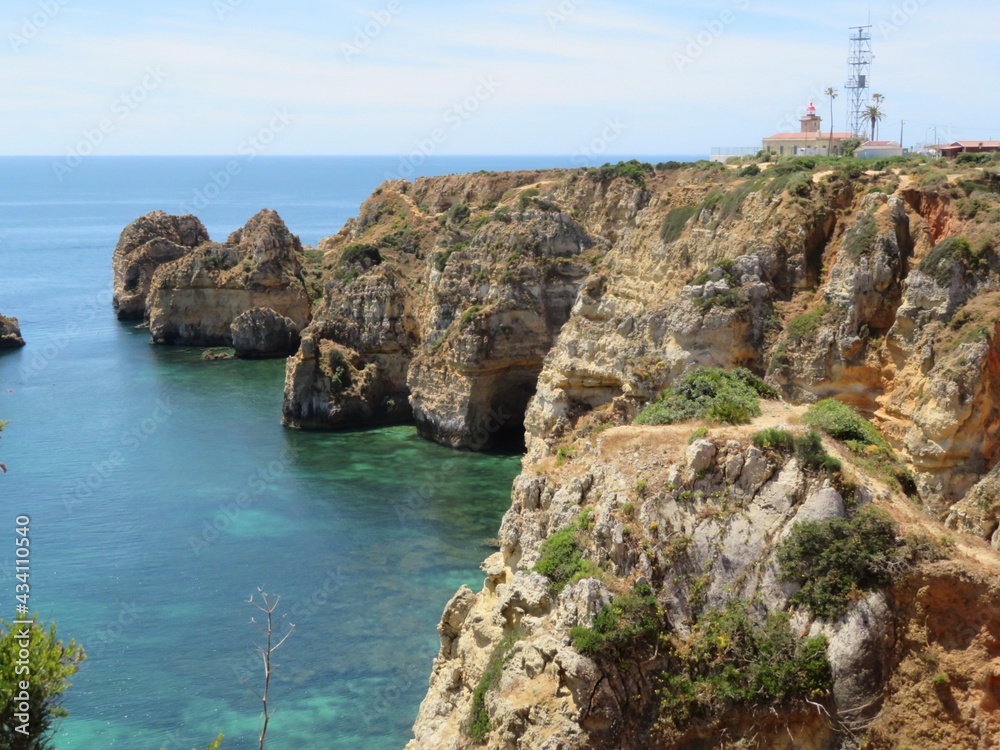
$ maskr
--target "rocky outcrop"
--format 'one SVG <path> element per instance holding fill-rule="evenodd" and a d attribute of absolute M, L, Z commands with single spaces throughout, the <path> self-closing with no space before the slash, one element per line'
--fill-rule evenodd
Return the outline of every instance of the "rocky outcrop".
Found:
<path fill-rule="evenodd" d="M 323 242 L 331 272 L 322 310 L 304 335 L 301 351 L 290 360 L 286 378 L 284 416 L 286 425 L 305 428 L 328 428 L 413 419 L 422 435 L 451 446 L 482 449 L 510 436 L 519 441 L 523 416 L 545 357 L 566 320 L 581 283 L 608 245 L 540 194 L 554 173 L 477 174 L 464 185 L 455 177 L 384 184 L 340 234 Z"/>
<path fill-rule="evenodd" d="M 724 738 L 753 735 L 756 748 L 849 748 L 868 731 L 873 747 L 888 747 L 908 712 L 923 711 L 931 682 L 944 709 L 907 736 L 915 748 L 921 736 L 948 735 L 950 744 L 986 748 L 999 727 L 992 646 L 995 611 L 977 612 L 973 603 L 999 566 L 995 555 L 962 537 L 960 561 L 918 567 L 891 589 L 857 597 L 848 613 L 834 623 L 793 617 L 796 633 L 825 635 L 834 684 L 824 706 L 773 705 L 765 712 L 733 710 L 719 723 L 666 736 L 655 718 L 662 684 L 654 676 L 670 670 L 667 643 L 683 644 L 699 614 L 734 598 L 754 602 L 758 612 L 787 610 L 794 590 L 778 579 L 774 549 L 796 523 L 844 516 L 873 499 L 910 524 L 908 533 L 944 536 L 933 515 L 996 546 L 1000 522 L 995 481 L 1000 410 L 997 228 L 981 206 L 997 203 L 987 176 L 973 170 L 979 219 L 971 220 L 974 199 L 953 201 L 933 188 L 897 190 L 896 174 L 850 177 L 841 173 L 724 178 L 693 168 L 626 179 L 597 173 L 551 174 L 537 180 L 541 199 L 575 220 L 601 247 L 601 259 L 584 279 L 543 365 L 525 415 L 527 455 L 500 533 L 501 551 L 486 561 L 483 591 L 462 590 L 448 606 L 439 628 L 442 644 L 409 749 L 474 747 L 472 723 L 488 717 L 487 747 L 616 748 L 737 746 Z M 701 364 L 755 369 L 793 402 L 835 397 L 870 415 L 917 477 L 914 498 L 932 513 L 916 519 L 913 501 L 891 491 L 860 454 L 848 488 L 831 486 L 802 465 L 751 445 L 749 432 L 728 431 L 686 444 L 691 428 L 626 428 L 638 409 L 690 368 Z M 469 284 L 450 308 L 468 307 L 461 347 L 440 356 L 422 346 L 410 365 L 408 386 L 424 432 L 446 443 L 469 426 L 465 415 L 484 411 L 461 355 L 479 363 L 500 329 L 478 327 L 477 286 Z M 667 641 L 611 659 L 583 655 L 568 636 L 637 582 L 649 582 L 668 624 Z M 576 536 L 598 574 L 553 591 L 533 569 L 545 540 L 570 527 L 587 529 Z M 948 575 L 960 581 L 969 637 L 951 640 L 943 635 L 952 602 L 945 594 Z M 937 658 L 963 673 L 961 680 L 933 673 Z M 763 426 L 795 426 L 794 412 L 781 420 L 765 413 Z M 483 674 L 495 674 L 498 658 L 503 668 L 483 696 Z M 453 176 L 441 196 L 459 195 L 461 182 Z M 483 394 L 495 393 L 512 378 L 484 385 Z M 479 251 L 490 243 L 485 233 L 468 245 Z M 418 339 L 424 337 L 419 303 L 414 316 Z M 474 262 L 462 270 L 465 278 L 481 272 Z"/>
<path fill-rule="evenodd" d="M 503 675 L 484 701 L 490 724 L 486 747 L 616 748 L 695 747 L 711 739 L 743 736 L 752 725 L 757 731 L 757 747 L 832 748 L 845 746 L 839 727 L 848 724 L 857 731 L 878 714 L 884 687 L 893 670 L 896 617 L 890 597 L 878 592 L 858 601 L 847 615 L 829 624 L 800 614 L 793 624 L 799 635 L 825 635 L 834 687 L 824 707 L 790 703 L 757 713 L 732 709 L 717 723 L 670 730 L 662 722 L 663 674 L 671 669 L 671 643 L 682 643 L 701 613 L 724 607 L 732 600 L 754 602 L 758 612 L 785 610 L 795 588 L 778 580 L 775 546 L 798 523 L 846 516 L 844 499 L 823 475 L 804 469 L 795 459 L 761 451 L 748 440 L 753 428 L 697 441 L 684 448 L 693 425 L 662 428 L 614 427 L 572 443 L 572 460 L 554 470 L 551 463 L 528 466 L 515 483 L 511 506 L 500 530 L 501 551 L 482 564 L 487 577 L 480 594 L 463 588 L 446 608 L 439 628 L 442 644 L 408 750 L 475 747 L 467 731 L 477 685 L 498 643 L 517 639 L 503 663 Z M 638 580 L 652 585 L 669 634 L 657 646 L 613 658 L 584 656 L 568 638 L 574 626 L 590 627 L 601 609 Z M 548 580 L 533 571 L 545 540 L 560 530 L 577 527 L 585 517 L 585 554 L 599 573 L 553 593 Z M 797 412 L 775 405 L 764 418 L 792 430 Z M 861 485 L 851 498 L 853 503 L 868 503 L 875 493 Z"/>
<path fill-rule="evenodd" d="M 232 343 L 237 357 L 251 359 L 286 357 L 293 353 L 299 347 L 299 329 L 292 319 L 281 315 L 269 308 L 254 308 L 236 317 L 231 326 Z"/>
<path fill-rule="evenodd" d="M 155 211 L 135 220 L 124 229 L 115 248 L 113 259 L 113 301 L 119 320 L 144 320 L 147 302 L 153 276 L 157 269 L 166 264 L 184 257 L 194 248 L 209 241 L 209 235 L 203 224 L 193 215 L 176 216 L 168 215 L 161 211 Z"/>
<path fill-rule="evenodd" d="M 232 234 L 225 243 L 203 243 L 182 257 L 159 268 L 153 275 L 148 302 L 149 329 L 154 343 L 199 346 L 230 346 L 233 342 L 231 325 L 241 315 L 256 308 L 268 308 L 281 316 L 291 319 L 296 329 L 305 328 L 311 317 L 311 308 L 301 263 L 301 244 L 274 211 L 263 210 L 247 222 L 246 226 Z"/>
<path fill-rule="evenodd" d="M 22 336 L 17 318 L 0 315 L 0 349 L 18 348 L 24 346 L 25 342 Z"/>

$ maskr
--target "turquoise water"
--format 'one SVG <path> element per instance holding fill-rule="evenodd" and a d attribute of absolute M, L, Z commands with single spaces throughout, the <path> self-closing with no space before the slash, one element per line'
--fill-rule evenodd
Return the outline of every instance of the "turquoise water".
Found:
<path fill-rule="evenodd" d="M 197 350 L 151 348 L 146 335 L 114 320 L 109 293 L 111 251 L 123 224 L 155 207 L 175 210 L 212 160 L 110 160 L 55 185 L 44 160 L 2 160 L 4 182 L 0 188 L 0 311 L 19 316 L 29 347 L 0 356 L 0 418 L 11 420 L 0 447 L 10 473 L 0 478 L 0 526 L 12 527 L 17 514 L 32 516 L 32 606 L 85 646 L 90 655 L 66 697 L 69 718 L 62 722 L 56 744 L 59 750 L 201 748 L 218 732 L 226 733 L 225 748 L 256 748 L 259 706 L 243 680 L 259 685 L 262 675 L 252 645 L 260 641 L 247 600 L 259 584 L 282 597 L 279 607 L 297 627 L 277 657 L 269 748 L 400 748 L 407 738 L 437 647 L 436 622 L 448 597 L 463 583 L 479 585 L 484 538 L 496 534 L 518 458 L 457 453 L 418 440 L 410 427 L 341 434 L 299 434 L 279 427 L 283 362 L 203 362 Z M 223 237 L 264 205 L 275 206 L 307 243 L 334 232 L 382 177 L 378 165 L 272 163 L 202 213 L 214 237 Z M 9 613 L 13 594 L 13 532 L 0 534 L 0 604 Z"/>
<path fill-rule="evenodd" d="M 492 551 L 482 541 L 495 535 L 518 465 L 518 456 L 458 453 L 418 440 L 412 427 L 333 434 L 302 434 L 279 426 L 284 362 L 204 362 L 198 350 L 151 347 L 146 334 L 116 320 L 111 307 L 111 254 L 122 226 L 153 208 L 179 212 L 225 158 L 94 158 L 58 183 L 47 158 L 1 158 L 0 163 L 0 312 L 19 317 L 28 347 L 0 355 L 0 419 L 10 420 L 0 445 L 9 473 L 0 477 L 0 611 L 10 613 L 14 589 L 14 517 L 28 513 L 32 520 L 32 607 L 90 653 L 67 696 L 57 749 L 191 750 L 223 731 L 225 750 L 256 747 L 259 705 L 244 681 L 258 687 L 262 679 L 248 599 L 259 586 L 281 598 L 279 608 L 297 628 L 276 657 L 268 747 L 272 750 L 401 748 L 409 736 L 438 645 L 435 627 L 447 600 L 461 584 L 481 586 L 480 561 Z M 223 238 L 263 207 L 275 208 L 306 244 L 335 232 L 399 160 L 382 158 L 260 159 L 249 165 L 210 204 L 197 210 L 215 240 Z M 558 165 L 561 160 L 542 157 L 458 157 L 433 160 L 422 167 L 426 174 Z"/>

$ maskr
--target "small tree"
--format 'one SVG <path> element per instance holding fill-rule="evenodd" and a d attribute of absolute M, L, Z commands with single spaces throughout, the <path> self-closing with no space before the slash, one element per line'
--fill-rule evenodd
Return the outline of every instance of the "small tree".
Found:
<path fill-rule="evenodd" d="M 280 601 L 280 596 L 273 598 L 259 586 L 260 602 L 255 602 L 252 595 L 248 602 L 263 614 L 264 620 L 260 622 L 253 616 L 251 621 L 265 637 L 265 644 L 257 649 L 261 655 L 264 669 L 264 685 L 261 693 L 245 682 L 246 686 L 261 700 L 263 722 L 259 739 L 259 750 L 264 749 L 269 720 L 273 712 L 269 703 L 269 689 L 273 665 L 272 656 L 275 651 L 282 646 L 294 630 L 295 625 L 290 623 L 284 635 L 279 635 L 284 626 L 285 614 L 275 617 L 274 613 Z"/>
<path fill-rule="evenodd" d="M 883 97 L 879 94 L 875 94 L 873 98 L 874 103 L 868 106 L 865 111 L 865 115 L 871 124 L 871 140 L 874 141 L 876 136 L 876 127 L 878 122 L 885 119 L 886 115 L 882 110 L 880 104 Z"/>
<path fill-rule="evenodd" d="M 839 95 L 836 89 L 832 87 L 828 87 L 823 94 L 828 97 L 830 101 L 830 137 L 828 151 L 828 155 L 832 156 L 833 148 L 833 128 L 834 122 L 833 101 Z"/>
<path fill-rule="evenodd" d="M 83 649 L 72 640 L 65 644 L 57 638 L 55 624 L 43 625 L 35 615 L 33 624 L 21 625 L 0 620 L 0 748 L 7 750 L 49 750 L 53 747 L 50 737 L 54 720 L 67 715 L 60 702 L 62 694 L 70 685 L 69 678 L 76 673 L 81 662 L 86 658 Z"/>

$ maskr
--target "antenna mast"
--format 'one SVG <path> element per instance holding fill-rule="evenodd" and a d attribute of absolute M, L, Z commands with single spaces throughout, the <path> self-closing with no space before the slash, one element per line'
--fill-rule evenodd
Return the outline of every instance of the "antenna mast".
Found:
<path fill-rule="evenodd" d="M 849 70 L 849 77 L 845 87 L 848 92 L 848 130 L 856 136 L 863 131 L 865 119 L 865 110 L 869 97 L 871 64 L 873 57 L 871 39 L 870 24 L 866 26 L 851 27 L 850 47 L 848 60 Z"/>

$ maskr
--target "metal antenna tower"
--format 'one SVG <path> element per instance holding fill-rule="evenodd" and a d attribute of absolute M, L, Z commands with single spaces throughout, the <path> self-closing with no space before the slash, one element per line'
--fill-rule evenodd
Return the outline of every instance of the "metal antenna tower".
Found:
<path fill-rule="evenodd" d="M 855 135 L 862 133 L 866 119 L 865 112 L 869 98 L 871 64 L 873 57 L 871 39 L 870 24 L 866 26 L 851 27 L 850 48 L 848 61 L 849 69 L 849 77 L 845 87 L 848 92 L 848 130 Z"/>

